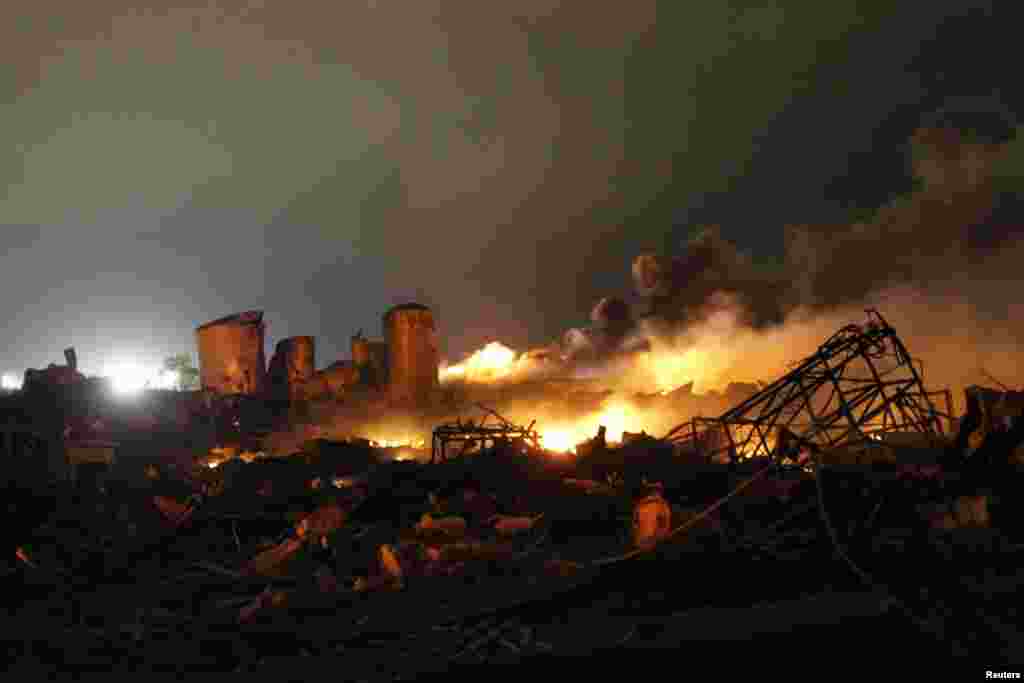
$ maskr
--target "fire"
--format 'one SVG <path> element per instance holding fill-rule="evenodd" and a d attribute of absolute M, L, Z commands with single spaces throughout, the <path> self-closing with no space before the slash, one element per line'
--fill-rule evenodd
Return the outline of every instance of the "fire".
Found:
<path fill-rule="evenodd" d="M 402 448 L 421 449 L 425 447 L 425 439 L 408 436 L 404 437 L 396 438 L 369 439 L 370 445 L 376 448 L 385 448 L 389 449 Z"/>
<path fill-rule="evenodd" d="M 639 370 L 651 378 L 655 390 L 663 395 L 667 394 L 691 382 L 693 383 L 695 392 L 702 393 L 708 389 L 717 387 L 722 381 L 716 369 L 713 356 L 707 349 L 700 347 L 692 347 L 685 350 L 670 348 L 655 348 L 649 352 L 637 355 L 636 362 Z"/>
<path fill-rule="evenodd" d="M 567 424 L 557 424 L 550 428 L 542 429 L 540 440 L 542 447 L 553 452 L 567 452 L 574 451 L 576 446 L 595 437 L 601 425 L 606 428 L 606 441 L 612 443 L 622 442 L 624 432 L 638 433 L 644 429 L 644 416 L 629 404 L 621 402 L 614 402 L 604 407 L 599 411 Z"/>
<path fill-rule="evenodd" d="M 499 342 L 495 341 L 488 344 L 461 363 L 440 368 L 440 380 L 444 382 L 454 380 L 463 380 L 471 382 L 491 382 L 504 379 L 515 373 L 520 366 L 521 355 Z"/>
<path fill-rule="evenodd" d="M 554 429 L 552 430 L 547 430 L 541 435 L 539 440 L 542 447 L 546 450 L 562 453 L 574 451 L 577 444 L 586 439 L 578 439 L 571 429 Z"/>
<path fill-rule="evenodd" d="M 648 392 L 652 390 L 663 395 L 692 382 L 696 394 L 724 387 L 730 379 L 740 379 L 729 377 L 738 353 L 727 335 L 706 333 L 699 338 L 675 338 L 646 335 L 645 340 L 651 345 L 649 350 L 635 352 L 592 368 L 576 368 L 572 376 L 577 377 L 588 371 L 611 379 L 617 377 L 638 390 Z M 457 381 L 485 384 L 556 376 L 567 369 L 551 361 L 550 353 L 542 349 L 520 353 L 497 341 L 492 341 L 458 364 L 441 366 L 439 376 L 442 383 Z"/>

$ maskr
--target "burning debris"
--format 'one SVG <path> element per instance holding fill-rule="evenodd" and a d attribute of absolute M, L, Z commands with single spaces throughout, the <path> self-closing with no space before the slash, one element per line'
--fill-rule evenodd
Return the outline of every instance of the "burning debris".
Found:
<path fill-rule="evenodd" d="M 716 395 L 695 395 L 691 383 L 629 398 L 574 380 L 503 384 L 517 373 L 483 372 L 483 359 L 463 366 L 463 378 L 482 379 L 475 396 L 506 397 L 500 413 L 477 401 L 482 419 L 434 421 L 430 462 L 414 424 L 353 422 L 362 437 L 328 438 L 329 422 L 291 424 L 296 414 L 267 415 L 277 402 L 317 405 L 309 388 L 316 384 L 312 340 L 280 343 L 260 394 L 244 394 L 230 377 L 187 398 L 189 442 L 171 446 L 158 440 L 181 436 L 173 421 L 147 441 L 108 414 L 84 381 L 61 385 L 73 410 L 21 423 L 27 434 L 78 410 L 84 439 L 10 439 L 9 460 L 25 461 L 31 444 L 58 450 L 64 463 L 101 462 L 108 474 L 68 495 L 56 492 L 54 511 L 35 511 L 26 503 L 7 574 L 46 588 L 20 608 L 28 614 L 54 612 L 56 599 L 75 606 L 64 629 L 104 639 L 112 658 L 141 657 L 180 664 L 183 658 L 205 656 L 193 645 L 205 632 L 218 633 L 218 661 L 238 670 L 259 657 L 343 652 L 352 676 L 387 666 L 410 673 L 475 658 L 495 662 L 541 652 L 618 646 L 637 639 L 641 616 L 611 617 L 630 604 L 634 614 L 662 611 L 667 602 L 688 608 L 820 591 L 864 574 L 856 562 L 870 552 L 873 570 L 896 573 L 917 561 L 929 570 L 912 578 L 915 591 L 941 558 L 957 552 L 956 576 L 963 578 L 974 563 L 1015 558 L 1016 504 L 1007 487 L 1018 478 L 1013 454 L 1024 444 L 1024 419 L 1015 393 L 971 388 L 968 414 L 957 422 L 939 408 L 899 337 L 881 316 L 872 312 L 866 325 L 845 326 L 778 380 L 765 385 L 734 383 Z M 346 410 L 361 402 L 395 412 L 436 400 L 431 321 L 420 307 L 404 307 L 390 317 L 389 340 L 402 339 L 385 365 L 361 336 L 353 340 L 352 382 L 367 394 L 317 399 Z M 836 469 L 837 453 L 852 447 L 891 450 L 895 465 L 875 458 L 857 470 Z M 660 420 L 726 402 L 716 418 L 691 417 L 661 440 L 650 435 Z M 145 616 L 95 626 L 99 604 L 124 605 Z M 390 632 L 408 656 L 368 651 L 363 639 Z M 285 427 L 302 437 L 282 455 L 265 446 Z M 676 581 L 681 561 L 708 585 L 695 593 Z M 489 364 L 510 369 L 524 359 L 492 346 Z M 898 598 L 903 621 L 923 626 L 914 600 Z M 929 473 L 908 459 L 908 444 L 932 453 Z M 10 417 L 25 400 L 53 400 L 33 389 L 3 405 Z M 996 651 L 1017 645 L 1005 630 L 989 629 Z M 961 609 L 939 621 L 947 632 L 972 614 Z M 772 578 L 754 591 L 744 579 L 753 571 Z M 69 596 L 52 597 L 54 584 L 71 584 Z M 581 614 L 564 628 L 551 614 Z M 833 550 L 851 571 L 837 576 Z M 478 621 L 494 618 L 495 626 L 482 635 Z M 609 301 L 604 315 L 625 324 Z M 125 642 L 113 634 L 131 626 L 133 636 Z M 235 352 L 214 344 L 221 360 Z M 836 614 L 820 614 L 820 623 L 835 622 Z M 517 420 L 533 407 L 537 417 Z"/>
<path fill-rule="evenodd" d="M 672 430 L 667 436 L 681 446 L 689 443 L 713 461 L 728 462 L 743 458 L 770 457 L 806 460 L 806 450 L 835 450 L 854 443 L 871 445 L 890 434 L 911 432 L 934 438 L 943 432 L 942 420 L 951 420 L 952 416 L 940 412 L 932 402 L 932 394 L 926 391 L 911 358 L 895 332 L 877 312 L 871 311 L 868 324 L 846 326 L 824 343 L 814 355 L 800 362 L 791 372 L 766 387 L 746 401 L 715 419 L 697 418 Z"/>
<path fill-rule="evenodd" d="M 439 426 L 433 432 L 431 463 L 447 461 L 449 454 L 449 445 L 460 444 L 460 455 L 473 451 L 496 447 L 501 444 L 518 445 L 529 445 L 535 450 L 539 449 L 539 435 L 533 430 L 534 422 L 526 427 L 514 424 L 487 408 L 479 406 L 486 414 L 478 424 L 471 421 L 463 422 L 459 420 L 453 423 Z M 490 417 L 497 419 L 497 424 L 491 425 L 486 424 Z"/>

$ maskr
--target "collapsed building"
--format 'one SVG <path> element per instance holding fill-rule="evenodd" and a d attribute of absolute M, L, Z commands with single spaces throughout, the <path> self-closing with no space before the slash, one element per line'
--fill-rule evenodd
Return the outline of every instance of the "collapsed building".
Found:
<path fill-rule="evenodd" d="M 303 336 L 283 339 L 276 346 L 267 371 L 270 390 L 275 397 L 294 400 L 301 397 L 301 390 L 313 377 L 316 371 L 315 340 L 312 336 Z"/>
<path fill-rule="evenodd" d="M 313 336 L 286 337 L 278 342 L 268 365 L 264 361 L 265 327 L 262 311 L 250 311 L 229 316 L 201 325 L 196 331 L 202 391 L 219 396 L 245 396 L 290 401 L 343 396 L 346 389 L 359 386 L 381 392 L 398 404 L 421 404 L 429 400 L 439 386 L 438 372 L 439 360 L 436 323 L 430 308 L 419 304 L 409 303 L 394 307 L 384 314 L 382 324 L 385 338 L 381 340 L 366 339 L 361 332 L 351 338 L 351 359 L 335 361 L 323 369 L 317 369 L 316 342 Z"/>
<path fill-rule="evenodd" d="M 82 375 L 74 348 L 65 350 L 66 364 L 26 370 L 22 390 L 0 396 L 0 443 L 9 457 L 31 464 L 41 479 L 75 481 L 81 465 L 112 467 L 121 440 L 172 435 L 191 451 L 260 450 L 260 440 L 275 430 L 286 429 L 290 414 L 285 408 L 311 401 L 343 399 L 354 396 L 384 399 L 397 408 L 414 409 L 428 404 L 437 396 L 439 368 L 436 321 L 428 307 L 412 303 L 393 307 L 382 316 L 384 339 L 370 340 L 359 334 L 351 339 L 352 358 L 338 360 L 318 370 L 315 337 L 293 336 L 278 340 L 268 365 L 265 358 L 266 327 L 263 310 L 244 311 L 205 323 L 195 329 L 200 386 L 198 391 L 149 390 L 130 401 L 114 400 L 110 380 Z"/>
<path fill-rule="evenodd" d="M 377 339 L 373 340 L 365 338 L 360 330 L 351 340 L 351 353 L 352 361 L 357 372 L 359 382 L 368 386 L 379 386 L 385 384 L 388 373 L 388 345 L 386 341 Z"/>
<path fill-rule="evenodd" d="M 766 457 L 799 459 L 800 454 L 828 452 L 832 457 L 848 451 L 868 458 L 879 453 L 887 443 L 940 443 L 941 435 L 953 431 L 952 402 L 949 391 L 928 391 L 908 352 L 894 330 L 880 314 L 871 310 L 866 325 L 847 325 L 823 343 L 815 353 L 798 363 L 793 370 L 716 418 L 695 418 L 674 428 L 665 438 L 714 462 L 730 463 L 742 458 Z M 941 410 L 937 400 L 944 399 L 945 411 Z"/>

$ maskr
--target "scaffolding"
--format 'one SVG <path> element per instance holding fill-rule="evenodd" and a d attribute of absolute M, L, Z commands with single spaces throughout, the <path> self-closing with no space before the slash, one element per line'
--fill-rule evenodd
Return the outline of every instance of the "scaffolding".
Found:
<path fill-rule="evenodd" d="M 831 337 L 812 355 L 796 364 L 793 370 L 717 418 L 695 418 L 674 428 L 664 437 L 681 449 L 699 453 L 712 462 L 732 462 L 752 458 L 799 459 L 800 453 L 810 449 L 831 449 L 854 443 L 879 443 L 888 432 L 912 432 L 937 437 L 945 432 L 943 420 L 952 421 L 951 393 L 925 391 L 919 370 L 894 330 L 876 310 L 869 310 L 866 325 L 847 325 Z M 932 399 L 945 395 L 947 412 L 940 412 Z"/>
<path fill-rule="evenodd" d="M 530 445 L 535 449 L 539 449 L 539 434 L 532 429 L 536 421 L 525 427 L 510 422 L 496 412 L 478 404 L 485 413 L 484 417 L 477 423 L 470 420 L 464 422 L 460 419 L 437 427 L 433 431 L 431 463 L 441 463 L 448 460 L 448 447 L 453 444 L 461 444 L 459 455 L 465 454 L 473 450 L 492 447 L 500 443 L 510 443 L 519 442 Z M 493 424 L 486 424 L 491 416 L 497 421 Z"/>

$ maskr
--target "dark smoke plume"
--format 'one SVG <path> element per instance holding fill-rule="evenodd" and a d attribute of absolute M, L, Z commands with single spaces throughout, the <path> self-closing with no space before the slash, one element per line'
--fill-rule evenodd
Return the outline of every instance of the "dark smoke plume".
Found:
<path fill-rule="evenodd" d="M 908 141 L 908 160 L 917 188 L 877 209 L 870 218 L 844 225 L 786 227 L 786 269 L 781 276 L 762 273 L 714 230 L 702 233 L 675 258 L 643 256 L 634 263 L 634 276 L 647 320 L 656 322 L 652 335 L 679 347 L 733 345 L 730 353 L 708 351 L 718 377 L 736 380 L 770 378 L 842 324 L 861 321 L 864 307 L 879 307 L 928 369 L 927 383 L 959 390 L 970 383 L 986 383 L 986 372 L 1008 383 L 1024 383 L 1024 364 L 1017 363 L 1024 330 L 1019 292 L 1020 268 L 1024 260 L 1024 213 L 1020 199 L 1021 132 L 1007 112 L 991 107 L 960 105 L 927 116 Z M 725 311 L 728 325 L 708 325 Z"/>

